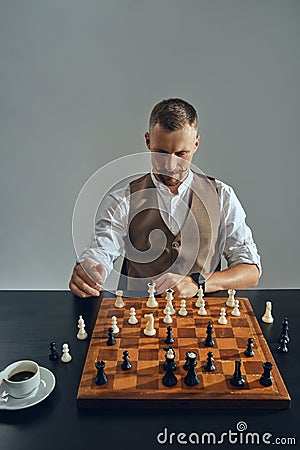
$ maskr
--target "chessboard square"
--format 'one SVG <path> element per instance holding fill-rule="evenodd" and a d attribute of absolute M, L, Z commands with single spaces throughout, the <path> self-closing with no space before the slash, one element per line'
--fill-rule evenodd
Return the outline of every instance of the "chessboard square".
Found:
<path fill-rule="evenodd" d="M 157 376 L 151 376 L 138 374 L 137 377 L 137 382 L 136 389 L 141 390 L 150 390 L 157 391 L 159 388 L 159 380 Z"/>
<path fill-rule="evenodd" d="M 107 347 L 100 348 L 99 351 L 97 358 L 97 360 L 101 361 L 102 360 L 105 362 L 109 360 L 114 361 L 116 361 L 118 356 L 118 349 L 114 346 L 105 346 Z"/>
<path fill-rule="evenodd" d="M 214 358 L 214 364 L 216 369 L 215 369 L 214 373 L 219 374 L 223 374 L 223 367 L 221 361 L 215 360 Z M 202 373 L 208 373 L 204 368 L 205 365 L 207 361 L 205 361 L 205 360 L 201 362 L 201 369 Z"/>
<path fill-rule="evenodd" d="M 137 361 L 137 371 L 139 375 L 150 375 L 157 374 L 159 371 L 160 362 L 157 360 L 139 360 L 141 361 Z"/>
<path fill-rule="evenodd" d="M 244 359 L 243 363 L 245 370 L 247 374 L 257 374 L 261 376 L 263 372 L 263 369 L 261 361 L 245 360 Z"/>
<path fill-rule="evenodd" d="M 177 384 L 179 388 L 181 386 L 182 391 L 183 390 L 194 391 L 195 393 L 198 391 L 204 390 L 203 379 L 202 374 L 198 371 L 197 373 L 197 368 L 196 371 L 196 372 L 199 379 L 199 383 L 197 385 L 193 386 L 189 386 L 185 384 L 184 379 L 187 374 L 187 372 L 185 372 L 185 375 L 179 380 L 178 378 L 178 382 Z"/>
<path fill-rule="evenodd" d="M 231 323 L 232 327 L 249 327 L 249 324 L 247 319 L 239 317 L 235 317 L 231 315 Z"/>
<path fill-rule="evenodd" d="M 177 325 L 177 319 L 173 316 L 175 315 L 170 316 L 172 317 L 172 323 L 165 323 L 164 320 L 163 322 L 164 316 L 163 317 L 159 319 L 159 326 L 160 328 L 169 327 L 167 326 L 171 325 L 173 329 L 176 329 Z"/>
<path fill-rule="evenodd" d="M 209 312 L 210 310 L 210 316 L 215 318 L 219 318 L 220 316 L 220 308 L 214 308 L 210 307 Z"/>
<path fill-rule="evenodd" d="M 214 360 L 219 359 L 220 359 L 220 352 L 218 348 L 212 347 L 204 347 L 200 349 L 198 349 L 199 353 L 199 360 L 202 361 L 206 361 L 208 353 L 208 352 L 212 352 L 213 354 Z"/>
<path fill-rule="evenodd" d="M 180 328 L 188 328 L 195 327 L 195 320 L 191 312 L 190 315 L 184 316 L 180 316 L 180 314 L 177 318 L 177 327 Z"/>
<path fill-rule="evenodd" d="M 225 388 L 224 382 L 225 378 L 223 373 L 218 373 L 216 371 L 212 372 L 208 372 L 202 373 L 203 385 L 204 389 L 209 391 L 220 392 L 224 391 L 224 386 Z"/>
<path fill-rule="evenodd" d="M 124 316 L 124 309 L 117 309 L 117 308 L 113 310 L 108 310 L 106 317 L 108 318 L 112 318 L 113 316 L 117 317 L 118 320 L 123 318 Z"/>
<path fill-rule="evenodd" d="M 160 328 L 159 327 L 158 334 L 159 338 L 163 340 L 167 337 L 167 326 L 164 327 Z M 171 323 L 172 329 L 172 335 L 174 339 L 177 339 L 178 335 L 177 328 L 174 329 Z"/>
<path fill-rule="evenodd" d="M 248 337 L 236 337 L 236 340 L 238 348 L 241 349 L 246 350 L 248 342 L 248 341 L 249 336 L 247 335 Z M 253 349 L 254 351 L 254 346 Z"/>
<path fill-rule="evenodd" d="M 127 337 L 122 337 L 120 340 L 120 342 L 119 347 L 125 350 L 126 349 L 138 348 L 139 342 L 139 340 L 135 338 Z"/>
<path fill-rule="evenodd" d="M 243 338 L 247 340 L 249 337 L 253 337 L 256 333 L 252 328 L 248 326 L 249 327 L 234 327 L 233 330 L 234 336 L 237 338 Z"/>
<path fill-rule="evenodd" d="M 220 358 L 222 362 L 223 360 L 223 364 L 228 360 L 232 361 L 237 360 L 241 358 L 239 351 L 235 348 L 232 348 L 228 349 L 220 349 Z"/>
<path fill-rule="evenodd" d="M 141 301 L 143 300 L 134 299 L 129 300 L 131 301 L 126 301 L 125 308 L 125 309 L 127 312 L 128 315 L 130 310 L 133 306 L 135 308 L 136 312 L 141 310 L 143 302 Z"/>
<path fill-rule="evenodd" d="M 144 348 L 142 349 L 140 348 L 138 352 L 138 360 L 140 361 L 149 360 L 153 360 L 157 361 L 158 359 L 158 349 L 149 348 L 145 349 Z"/>
<path fill-rule="evenodd" d="M 216 338 L 232 338 L 234 337 L 233 330 L 230 328 L 223 326 L 225 327 L 219 326 L 221 327 L 215 327 L 215 330 L 214 328 Z"/>
<path fill-rule="evenodd" d="M 159 341 L 157 334 L 154 336 L 147 336 L 144 334 L 139 338 L 137 342 L 138 342 L 138 348 L 141 349 L 151 349 L 158 346 L 158 339 Z"/>
<path fill-rule="evenodd" d="M 132 373 L 131 371 L 122 371 L 122 373 L 117 373 L 119 374 L 115 376 L 113 384 L 113 389 L 115 390 L 124 391 L 128 391 L 136 388 L 137 378 L 137 377 L 136 373 Z"/>
<path fill-rule="evenodd" d="M 197 338 L 178 338 L 177 340 L 177 344 L 178 348 L 186 349 L 186 351 L 190 351 L 191 348 L 197 348 L 199 347 Z"/>
<path fill-rule="evenodd" d="M 120 327 L 120 331 L 118 335 L 120 335 L 123 337 L 136 338 L 138 339 L 140 335 L 140 329 L 138 325 L 130 325 L 125 323 L 121 329 Z"/>
<path fill-rule="evenodd" d="M 196 313 L 195 316 L 195 320 L 194 318 L 195 326 L 198 328 L 202 328 L 206 329 L 207 325 L 208 326 L 210 319 L 209 320 L 210 316 L 209 315 L 207 316 L 202 316 L 204 317 L 199 316 L 197 317 Z"/>
<path fill-rule="evenodd" d="M 180 328 L 176 331 L 178 332 L 178 337 L 181 338 L 196 338 L 196 332 L 195 328 Z"/>
<path fill-rule="evenodd" d="M 236 349 L 237 346 L 235 338 L 228 338 L 224 339 L 220 338 L 219 340 L 218 338 L 218 347 L 220 350 L 223 349 Z"/>
<path fill-rule="evenodd" d="M 129 357 L 131 362 L 133 361 L 137 361 L 138 357 L 138 348 L 131 348 L 129 349 L 119 349 L 117 353 L 117 359 L 118 361 L 122 361 L 123 359 L 123 352 L 126 350 L 129 352 Z"/>

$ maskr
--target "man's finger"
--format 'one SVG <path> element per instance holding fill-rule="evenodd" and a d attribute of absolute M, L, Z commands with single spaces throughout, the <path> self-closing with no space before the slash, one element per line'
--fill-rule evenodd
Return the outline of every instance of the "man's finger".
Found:
<path fill-rule="evenodd" d="M 77 296 L 81 298 L 86 298 L 90 296 L 90 295 L 81 290 L 75 283 L 71 280 L 69 284 L 69 287 L 72 293 Z"/>
<path fill-rule="evenodd" d="M 89 295 L 94 296 L 99 296 L 99 295 L 101 288 L 96 287 L 98 288 L 93 287 L 89 284 L 84 281 L 78 274 L 74 273 L 72 277 L 72 281 L 77 287 L 79 289 L 83 292 Z M 92 282 L 94 286 L 96 284 Z"/>
<path fill-rule="evenodd" d="M 74 272 L 78 274 L 85 282 L 91 286 L 97 287 L 96 286 L 97 283 L 101 287 L 103 283 L 103 278 L 99 273 L 99 272 L 94 264 L 90 264 L 84 263 L 86 264 L 79 264 L 75 267 Z"/>

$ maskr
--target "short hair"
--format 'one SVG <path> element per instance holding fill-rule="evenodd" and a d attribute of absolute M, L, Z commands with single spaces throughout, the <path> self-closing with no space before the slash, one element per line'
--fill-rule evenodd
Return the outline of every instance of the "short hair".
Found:
<path fill-rule="evenodd" d="M 193 106 L 184 100 L 177 98 L 170 98 L 161 101 L 155 105 L 151 113 L 149 121 L 149 130 L 157 124 L 161 125 L 166 131 L 172 132 L 183 128 L 187 124 L 193 127 L 197 130 L 198 124 L 198 119 L 197 112 Z"/>

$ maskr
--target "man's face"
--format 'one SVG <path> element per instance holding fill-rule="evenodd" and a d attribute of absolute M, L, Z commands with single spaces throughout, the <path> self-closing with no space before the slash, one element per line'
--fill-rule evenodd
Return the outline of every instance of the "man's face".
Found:
<path fill-rule="evenodd" d="M 149 149 L 152 153 L 152 163 L 155 176 L 164 184 L 170 187 L 177 186 L 187 177 L 189 168 L 194 154 L 199 146 L 200 138 L 195 129 L 187 124 L 182 129 L 171 132 L 166 131 L 157 123 L 150 131 L 145 134 L 146 144 Z"/>

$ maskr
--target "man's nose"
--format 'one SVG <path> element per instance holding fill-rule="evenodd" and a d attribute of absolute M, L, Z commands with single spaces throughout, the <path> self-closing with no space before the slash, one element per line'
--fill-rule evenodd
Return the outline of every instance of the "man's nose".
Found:
<path fill-rule="evenodd" d="M 166 159 L 166 167 L 167 171 L 172 172 L 176 169 L 177 165 L 177 160 L 176 156 L 171 154 L 172 155 L 168 155 Z"/>

